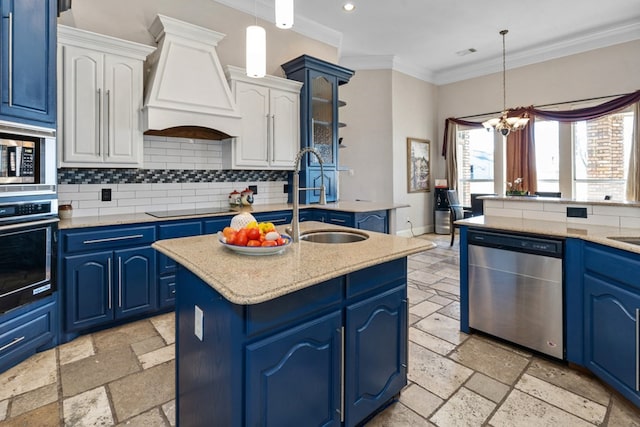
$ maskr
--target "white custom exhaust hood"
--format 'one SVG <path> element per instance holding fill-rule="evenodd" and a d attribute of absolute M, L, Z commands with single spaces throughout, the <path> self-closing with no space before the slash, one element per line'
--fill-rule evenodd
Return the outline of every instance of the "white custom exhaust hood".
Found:
<path fill-rule="evenodd" d="M 157 15 L 149 30 L 159 44 L 157 50 L 147 58 L 147 66 L 150 70 L 145 85 L 145 99 L 143 109 L 143 128 L 146 134 L 156 134 L 168 136 L 190 137 L 190 132 L 194 130 L 200 135 L 207 134 L 207 139 L 223 139 L 239 135 L 241 130 L 241 116 L 236 106 L 216 52 L 216 45 L 226 35 L 162 15 Z"/>

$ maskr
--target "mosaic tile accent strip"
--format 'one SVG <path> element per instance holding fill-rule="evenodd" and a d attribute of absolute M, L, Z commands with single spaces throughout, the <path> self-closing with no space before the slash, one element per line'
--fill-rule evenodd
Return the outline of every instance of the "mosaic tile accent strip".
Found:
<path fill-rule="evenodd" d="M 287 181 L 287 171 L 249 170 L 203 170 L 151 169 L 121 169 L 117 168 L 101 169 L 75 168 L 59 168 L 58 173 L 58 184 L 119 184 L 154 183 L 179 183 L 222 182 L 255 181 L 263 182 L 272 181 Z"/>

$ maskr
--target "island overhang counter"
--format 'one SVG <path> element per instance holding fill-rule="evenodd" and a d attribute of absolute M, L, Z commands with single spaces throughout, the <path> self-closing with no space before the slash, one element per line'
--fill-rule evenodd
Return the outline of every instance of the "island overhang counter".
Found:
<path fill-rule="evenodd" d="M 431 241 L 367 232 L 369 239 L 359 242 L 340 244 L 327 244 L 302 241 L 290 245 L 282 254 L 252 257 L 232 252 L 219 243 L 215 234 L 159 241 L 152 246 L 179 264 L 176 282 L 176 414 L 180 426 L 329 425 L 356 425 L 383 407 L 398 394 L 407 381 L 407 256 L 436 247 Z M 301 231 L 344 228 L 315 222 L 303 222 Z"/>

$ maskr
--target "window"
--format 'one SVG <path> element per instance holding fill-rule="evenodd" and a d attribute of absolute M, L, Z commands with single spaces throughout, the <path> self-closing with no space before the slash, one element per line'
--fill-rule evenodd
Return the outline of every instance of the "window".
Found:
<path fill-rule="evenodd" d="M 536 160 L 537 180 L 537 190 L 544 192 L 559 192 L 559 172 L 560 168 L 559 137 L 559 124 L 557 121 L 543 120 L 535 120 L 534 127 Z"/>
<path fill-rule="evenodd" d="M 630 110 L 606 116 L 595 120 L 575 122 L 572 127 L 573 142 L 574 180 L 574 198 L 584 200 L 602 200 L 606 195 L 615 200 L 624 200 L 625 196 L 629 157 L 631 148 L 633 119 L 633 114 Z"/>
<path fill-rule="evenodd" d="M 458 191 L 461 203 L 465 206 L 471 206 L 470 197 L 471 193 L 494 193 L 494 134 L 483 129 L 475 129 L 459 130 L 457 134 L 458 178 Z"/>

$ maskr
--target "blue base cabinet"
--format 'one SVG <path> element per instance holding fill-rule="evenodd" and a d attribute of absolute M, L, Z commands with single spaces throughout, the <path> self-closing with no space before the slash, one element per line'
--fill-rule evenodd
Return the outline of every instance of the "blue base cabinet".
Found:
<path fill-rule="evenodd" d="M 304 209 L 300 211 L 300 221 L 317 221 L 359 229 L 389 234 L 389 215 L 387 210 L 372 211 L 366 212 L 356 212 L 358 213 L 331 210 L 329 209 L 314 208 L 310 209 Z"/>
<path fill-rule="evenodd" d="M 584 359 L 586 367 L 599 377 L 612 386 L 637 406 L 640 406 L 640 384 L 638 360 L 640 353 L 640 284 L 637 279 L 640 271 L 640 255 L 630 253 L 591 243 L 586 243 L 584 249 Z"/>
<path fill-rule="evenodd" d="M 56 127 L 56 56 L 57 0 L 3 0 L 0 4 L 1 18 L 0 23 L 0 90 L 1 94 L 0 111 L 0 120 L 17 122 L 51 128 Z"/>
<path fill-rule="evenodd" d="M 252 426 L 263 425 L 286 426 L 355 426 L 385 406 L 407 383 L 408 308 L 407 301 L 407 259 L 402 258 L 345 275 L 260 304 L 244 306 L 231 303 L 183 266 L 178 268 L 176 310 L 177 423 L 182 426 Z M 202 337 L 197 337 L 195 319 L 201 309 L 203 319 Z"/>
<path fill-rule="evenodd" d="M 57 344 L 58 318 L 57 293 L 0 315 L 0 373 L 21 362 L 37 352 L 51 348 Z"/>
<path fill-rule="evenodd" d="M 62 230 L 60 234 L 60 266 L 61 276 L 60 287 L 64 304 L 64 332 L 78 332 L 102 325 L 107 325 L 118 320 L 156 311 L 158 306 L 156 270 L 156 251 L 149 246 L 155 239 L 156 226 L 140 226 L 136 227 L 103 227 L 94 229 L 70 230 Z"/>

